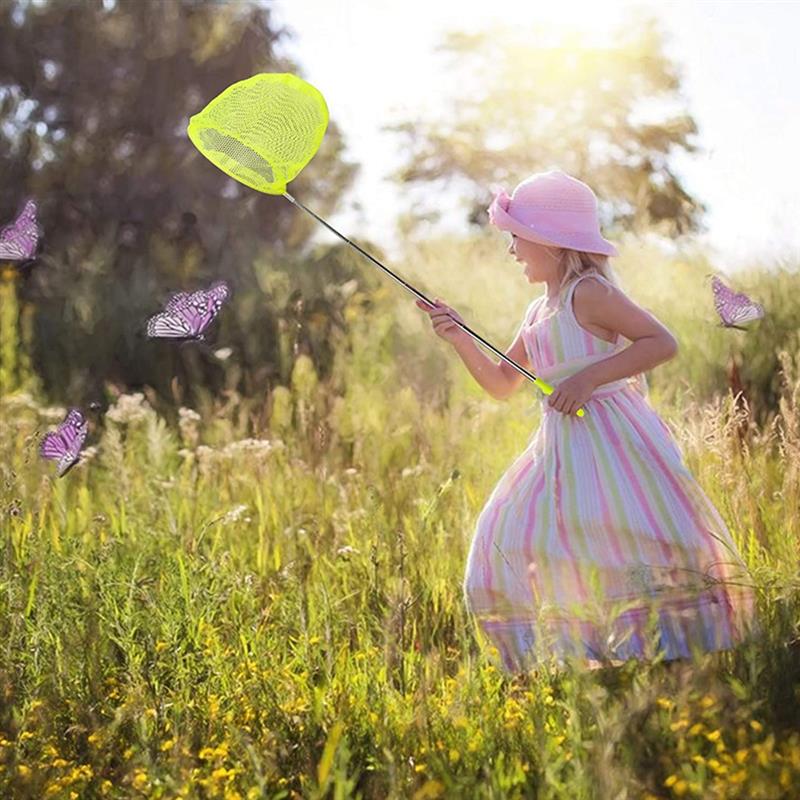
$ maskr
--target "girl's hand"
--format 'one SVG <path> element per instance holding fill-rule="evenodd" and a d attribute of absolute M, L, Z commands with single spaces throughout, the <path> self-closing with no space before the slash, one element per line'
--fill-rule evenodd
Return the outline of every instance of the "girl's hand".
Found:
<path fill-rule="evenodd" d="M 455 344 L 470 336 L 452 320 L 457 320 L 463 324 L 465 324 L 460 315 L 437 297 L 433 299 L 436 305 L 430 306 L 417 298 L 416 303 L 417 307 L 427 312 L 431 319 L 435 333 L 446 341 Z"/>
<path fill-rule="evenodd" d="M 553 391 L 548 400 L 548 405 L 565 414 L 573 414 L 587 402 L 597 385 L 584 369 L 561 382 Z"/>

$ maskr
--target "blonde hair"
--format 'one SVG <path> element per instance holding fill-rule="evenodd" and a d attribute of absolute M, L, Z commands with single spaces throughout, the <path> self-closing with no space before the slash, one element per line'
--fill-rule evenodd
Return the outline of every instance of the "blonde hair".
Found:
<path fill-rule="evenodd" d="M 547 251 L 556 261 L 564 266 L 564 272 L 559 289 L 560 294 L 575 280 L 585 274 L 599 274 L 618 289 L 623 290 L 619 280 L 610 264 L 609 256 L 602 254 L 556 247 L 546 246 Z"/>

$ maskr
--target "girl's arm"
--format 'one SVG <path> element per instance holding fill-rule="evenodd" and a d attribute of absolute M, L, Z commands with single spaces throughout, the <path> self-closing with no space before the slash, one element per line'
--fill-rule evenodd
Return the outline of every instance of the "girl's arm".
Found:
<path fill-rule="evenodd" d="M 456 319 L 463 323 L 460 314 L 436 297 L 433 306 L 416 299 L 416 306 L 428 313 L 437 335 L 451 343 L 472 375 L 485 391 L 498 400 L 505 399 L 511 392 L 508 379 L 499 365 L 477 348 L 471 336 L 458 327 L 452 320 Z M 520 331 L 510 349 L 506 355 L 516 360 L 525 358 L 524 347 Z"/>
<path fill-rule="evenodd" d="M 526 378 L 502 360 L 498 363 L 481 351 L 472 338 L 465 334 L 464 338 L 454 341 L 454 347 L 473 376 L 478 382 L 494 399 L 505 400 L 518 389 Z M 525 369 L 531 369 L 522 337 L 521 328 L 510 348 L 504 354 Z"/>
<path fill-rule="evenodd" d="M 650 313 L 636 304 L 617 288 L 591 279 L 580 281 L 573 294 L 573 308 L 576 318 L 581 325 L 592 324 L 617 332 L 630 340 L 632 344 L 615 355 L 591 365 L 580 372 L 596 386 L 644 372 L 674 357 L 679 349 L 677 341 L 667 328 Z"/>

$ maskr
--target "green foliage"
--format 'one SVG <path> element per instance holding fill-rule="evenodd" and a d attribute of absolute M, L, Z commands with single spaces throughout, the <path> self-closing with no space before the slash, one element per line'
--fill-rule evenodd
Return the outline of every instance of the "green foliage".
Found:
<path fill-rule="evenodd" d="M 405 161 L 392 177 L 403 184 L 412 202 L 400 221 L 400 229 L 409 236 L 440 216 L 442 187 L 457 185 L 465 219 L 474 224 L 486 224 L 491 184 L 504 184 L 508 191 L 531 173 L 558 167 L 590 184 L 601 200 L 601 218 L 607 235 L 615 236 L 624 230 L 642 233 L 655 229 L 671 238 L 698 230 L 705 206 L 690 195 L 669 163 L 677 152 L 695 153 L 697 125 L 685 106 L 678 67 L 665 53 L 664 33 L 659 22 L 647 12 L 627 14 L 622 27 L 600 43 L 579 30 L 507 24 L 469 33 L 457 31 L 446 34 L 438 48 L 445 60 L 435 79 L 441 100 L 413 118 L 384 126 L 400 138 Z"/>
<path fill-rule="evenodd" d="M 351 294 L 343 313 L 350 327 L 325 378 L 306 355 L 296 358 L 289 383 L 264 400 L 231 393 L 199 410 L 180 408 L 177 426 L 158 414 L 143 393 L 118 395 L 100 427 L 93 423 L 84 460 L 60 480 L 35 454 L 39 434 L 64 415 L 20 392 L 0 398 L 0 639 L 5 643 L 0 677 L 0 790 L 7 796 L 169 796 L 239 798 L 327 796 L 396 797 L 610 797 L 632 792 L 639 797 L 781 797 L 800 780 L 800 736 L 794 711 L 800 676 L 796 636 L 800 604 L 796 534 L 800 527 L 800 367 L 796 353 L 780 352 L 778 412 L 767 427 L 746 420 L 730 395 L 658 405 L 678 438 L 690 468 L 728 523 L 757 587 L 764 639 L 686 665 L 630 662 L 617 669 L 586 673 L 570 664 L 511 677 L 498 670 L 499 658 L 466 612 L 460 587 L 475 514 L 539 421 L 533 394 L 521 392 L 502 404 L 475 393 L 444 343 L 437 347 L 425 317 L 407 316 L 391 288 Z M 704 359 L 696 336 L 682 343 L 687 362 Z M 496 328 L 512 329 L 515 322 L 486 316 Z"/>
<path fill-rule="evenodd" d="M 184 134 L 188 118 L 229 84 L 261 71 L 297 72 L 297 67 L 276 52 L 285 34 L 263 2 L 221 3 L 208 0 L 172 0 L 156 14 L 152 3 L 124 0 L 115 3 L 0 0 L 0 29 L 10 32 L 0 53 L 0 109 L 5 123 L 0 131 L 0 220 L 9 219 L 26 195 L 37 198 L 44 234 L 42 255 L 19 289 L 19 302 L 31 312 L 35 364 L 48 394 L 76 404 L 98 399 L 108 382 L 127 388 L 152 387 L 163 399 L 181 393 L 187 402 L 200 403 L 200 384 L 216 397 L 231 389 L 253 395 L 289 378 L 294 356 L 280 362 L 277 341 L 280 324 L 307 324 L 302 311 L 266 304 L 259 290 L 258 262 L 299 258 L 317 226 L 283 198 L 263 195 L 236 183 L 202 157 Z M 174 291 L 196 289 L 222 277 L 233 286 L 232 310 L 213 333 L 235 353 L 223 364 L 206 349 L 162 347 L 143 338 L 143 324 Z M 344 142 L 334 120 L 315 158 L 292 184 L 292 190 L 323 216 L 331 212 L 357 169 L 343 158 Z M 323 349 L 329 333 L 318 326 L 308 338 Z M 319 369 L 326 370 L 325 353 L 314 353 Z M 303 294 L 308 307 L 318 302 L 317 294 Z M 323 297 L 329 317 L 336 301 Z"/>
<path fill-rule="evenodd" d="M 32 369 L 31 362 L 33 308 L 26 304 L 21 309 L 18 297 L 18 273 L 13 267 L 0 271 L 0 396 L 19 390 L 37 391 L 39 386 L 37 378 Z"/>
<path fill-rule="evenodd" d="M 16 289 L 13 271 L 3 271 L 0 277 L 0 394 L 8 394 L 17 389 L 18 355 L 19 342 L 18 329 L 18 307 L 16 295 Z"/>

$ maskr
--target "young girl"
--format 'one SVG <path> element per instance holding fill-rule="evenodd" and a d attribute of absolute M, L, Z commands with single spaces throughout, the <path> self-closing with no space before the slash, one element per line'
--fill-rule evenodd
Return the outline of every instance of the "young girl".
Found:
<path fill-rule="evenodd" d="M 631 301 L 619 288 L 607 261 L 617 249 L 599 233 L 596 198 L 590 187 L 558 170 L 533 175 L 519 185 L 511 196 L 499 191 L 489 210 L 491 224 L 511 234 L 509 253 L 523 266 L 527 281 L 544 283 L 547 291 L 531 303 L 507 356 L 555 387 L 548 397 L 508 364 L 489 359 L 453 321 L 463 319 L 436 297 L 436 306 L 416 305 L 429 313 L 436 334 L 451 342 L 476 380 L 495 398 L 504 399 L 523 387 L 541 397 L 543 414 L 538 430 L 498 483 L 479 516 L 470 549 L 463 588 L 466 604 L 501 655 L 503 668 L 511 674 L 552 655 L 562 665 L 568 656 L 591 669 L 632 658 L 650 658 L 663 651 L 665 661 L 733 647 L 756 628 L 754 596 L 745 566 L 722 518 L 686 467 L 670 431 L 648 402 L 643 372 L 677 355 L 677 341 L 655 317 Z"/>

